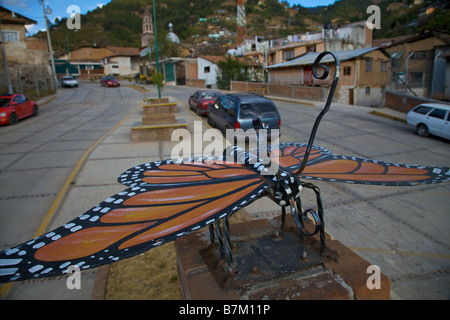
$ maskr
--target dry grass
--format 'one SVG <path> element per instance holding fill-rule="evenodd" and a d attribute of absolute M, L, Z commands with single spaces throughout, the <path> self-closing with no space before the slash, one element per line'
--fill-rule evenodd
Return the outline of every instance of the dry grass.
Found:
<path fill-rule="evenodd" d="M 107 284 L 106 295 L 106 300 L 180 300 L 180 295 L 176 262 L 176 253 L 174 243 L 170 242 L 139 255 L 110 265 Z M 230 218 L 230 224 L 237 223 L 249 220 L 249 215 L 244 210 L 240 210 Z"/>
<path fill-rule="evenodd" d="M 173 241 L 126 260 L 120 261 L 111 265 L 109 270 L 106 294 L 106 300 L 175 300 L 180 299 L 180 295 L 178 283 L 178 277 L 176 267 L 176 254 Z"/>

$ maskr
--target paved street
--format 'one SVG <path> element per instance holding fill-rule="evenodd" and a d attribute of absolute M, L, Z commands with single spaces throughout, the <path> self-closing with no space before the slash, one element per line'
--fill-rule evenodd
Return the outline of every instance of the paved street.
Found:
<path fill-rule="evenodd" d="M 17 125 L 0 127 L 0 175 L 2 179 L 0 186 L 0 250 L 19 244 L 33 237 L 51 208 L 72 171 L 89 148 L 95 146 L 58 210 L 53 215 L 49 228 L 53 228 L 77 216 L 107 197 L 125 188 L 115 182 L 121 171 L 146 161 L 153 161 L 170 156 L 170 143 L 130 143 L 130 126 L 141 116 L 138 112 L 105 138 L 105 134 L 138 106 L 144 95 L 155 97 L 157 91 L 148 85 L 152 92 L 144 94 L 130 88 L 102 88 L 97 84 L 81 84 L 79 89 L 61 89 L 55 99 L 42 106 L 39 117 L 22 120 Z M 450 244 L 449 228 L 450 184 L 409 187 L 379 187 L 332 183 L 316 183 L 321 187 L 325 210 L 326 229 L 331 235 L 380 268 L 392 281 L 393 298 L 410 299 L 448 299 L 450 290 Z M 368 114 L 369 108 L 333 104 L 320 126 L 315 143 L 328 149 L 334 153 L 411 164 L 450 166 L 450 146 L 448 141 L 437 138 L 419 138 L 406 124 Z M 292 102 L 275 101 L 280 110 L 282 118 L 282 142 L 295 141 L 307 143 L 312 125 L 323 104 L 315 102 L 316 106 Z M 46 298 L 91 299 L 95 272 L 90 272 L 88 289 L 58 296 L 50 295 L 46 282 L 36 284 L 16 286 L 8 298 L 13 299 L 35 298 L 45 290 Z M 245 209 L 254 218 L 272 217 L 279 214 L 279 208 L 268 199 L 261 199 Z M 195 88 L 166 86 L 163 95 L 185 104 Z M 191 131 L 196 117 L 179 103 L 179 116 L 186 118 Z M 102 144 L 94 145 L 103 137 Z"/>
<path fill-rule="evenodd" d="M 389 187 L 354 185 L 342 183 L 314 182 L 321 188 L 324 204 L 326 229 L 333 237 L 342 242 L 371 263 L 377 265 L 392 281 L 393 298 L 410 299 L 450 299 L 450 220 L 448 216 L 450 205 L 450 184 L 416 186 L 412 187 Z M 370 108 L 348 106 L 333 104 L 319 128 L 315 144 L 322 146 L 337 154 L 363 157 L 400 163 L 435 166 L 450 166 L 450 146 L 448 141 L 433 137 L 424 139 L 413 133 L 413 129 L 402 123 L 369 114 Z M 278 102 L 282 117 L 282 142 L 293 141 L 307 142 L 313 121 L 320 110 L 314 107 Z M 264 199 L 247 210 L 258 217 L 271 216 L 270 202 Z"/>
<path fill-rule="evenodd" d="M 141 102 L 142 96 L 135 90 L 128 88 L 101 88 L 99 84 L 88 84 L 82 83 L 79 88 L 61 89 L 55 100 L 41 106 L 39 116 L 21 120 L 17 125 L 0 127 L 1 136 L 0 145 L 0 198 L 1 204 L 0 249 L 29 240 L 35 233 L 70 173 L 87 149 L 97 141 L 134 108 Z"/>
<path fill-rule="evenodd" d="M 392 281 L 393 298 L 408 299 L 450 299 L 450 220 L 448 216 L 450 205 L 450 184 L 428 185 L 409 187 L 392 187 L 353 185 L 342 183 L 314 182 L 321 188 L 324 204 L 326 229 L 333 237 L 342 242 L 371 263 L 378 266 Z M 450 146 L 449 141 L 435 137 L 421 138 L 414 133 L 414 129 L 403 123 L 369 114 L 372 108 L 333 104 L 330 111 L 326 114 L 320 126 L 314 144 L 322 146 L 337 154 L 362 157 L 408 164 L 450 167 Z M 307 144 L 312 126 L 324 103 L 314 102 L 315 106 L 275 100 L 282 117 L 281 142 L 299 141 Z M 280 209 L 270 200 L 264 197 L 245 209 L 256 218 L 267 218 L 279 215 Z M 190 89 L 170 89 L 164 94 L 177 95 L 180 100 L 186 102 L 188 98 L 180 96 L 180 92 Z M 313 195 L 305 195 L 311 199 L 311 207 L 315 204 Z"/>

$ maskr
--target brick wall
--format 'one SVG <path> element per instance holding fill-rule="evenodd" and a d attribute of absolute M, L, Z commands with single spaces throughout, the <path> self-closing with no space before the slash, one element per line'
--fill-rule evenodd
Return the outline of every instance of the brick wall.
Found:
<path fill-rule="evenodd" d="M 195 87 L 204 88 L 206 87 L 204 79 L 191 79 L 187 78 L 186 81 L 186 86 L 191 87 Z"/>
<path fill-rule="evenodd" d="M 186 78 L 193 79 L 197 79 L 198 77 L 198 67 L 197 62 L 193 63 L 188 61 L 185 63 L 186 69 Z"/>
<path fill-rule="evenodd" d="M 391 109 L 402 112 L 406 113 L 416 106 L 422 103 L 430 102 L 439 103 L 447 103 L 445 102 L 439 101 L 410 95 L 389 90 L 385 90 L 385 102 L 384 106 Z"/>
<path fill-rule="evenodd" d="M 303 99 L 313 100 L 320 101 L 324 101 L 325 97 L 324 95 L 325 93 L 323 88 L 315 87 L 310 87 L 302 86 L 304 87 L 296 86 L 294 88 L 293 97 Z"/>
<path fill-rule="evenodd" d="M 231 91 L 250 92 L 260 94 L 274 95 L 292 98 L 297 98 L 309 100 L 320 101 L 325 101 L 328 89 L 320 87 L 305 86 L 285 85 L 279 85 L 266 83 L 248 82 L 235 81 L 231 81 Z"/>

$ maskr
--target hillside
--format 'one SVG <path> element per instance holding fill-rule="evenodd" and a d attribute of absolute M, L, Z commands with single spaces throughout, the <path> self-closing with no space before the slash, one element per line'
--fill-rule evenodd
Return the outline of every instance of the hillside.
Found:
<path fill-rule="evenodd" d="M 365 11 L 370 4 L 377 4 L 381 10 L 381 30 L 374 30 L 374 39 L 409 34 L 425 27 L 430 27 L 449 30 L 450 26 L 449 4 L 446 0 L 435 1 L 425 0 L 419 5 L 412 5 L 413 0 L 340 0 L 329 6 L 309 9 L 297 5 L 290 8 L 287 3 L 276 0 L 246 0 L 247 31 L 249 38 L 256 35 L 271 39 L 278 38 L 293 34 L 319 30 L 322 25 L 331 24 L 337 27 L 343 24 L 364 20 L 370 16 Z M 56 22 L 51 31 L 53 47 L 58 55 L 81 46 L 104 46 L 108 45 L 137 47 L 141 45 L 142 16 L 146 4 L 152 4 L 150 0 L 114 0 L 107 4 L 81 16 L 81 30 L 75 31 L 66 29 L 66 19 Z M 156 6 L 158 39 L 164 40 L 170 21 L 174 26 L 174 31 L 185 44 L 195 45 L 204 41 L 212 42 L 208 34 L 226 30 L 232 35 L 236 30 L 236 0 L 167 0 L 163 3 L 159 0 Z M 234 35 L 227 38 L 215 40 L 216 44 L 224 48 L 233 46 Z M 432 13 L 426 14 L 431 5 L 436 9 Z M 42 32 L 35 36 L 46 37 Z"/>

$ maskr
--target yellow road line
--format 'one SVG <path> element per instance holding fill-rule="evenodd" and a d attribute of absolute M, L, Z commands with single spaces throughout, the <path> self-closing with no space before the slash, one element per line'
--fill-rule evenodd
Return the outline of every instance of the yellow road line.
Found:
<path fill-rule="evenodd" d="M 58 194 L 50 209 L 47 213 L 33 237 L 34 239 L 44 233 L 50 222 L 54 214 L 61 203 L 69 188 L 73 180 L 88 157 L 96 147 L 123 123 L 127 119 L 139 109 L 144 103 L 141 103 L 131 112 L 125 117 L 117 124 L 104 135 L 86 151 L 77 163 L 75 167 L 70 174 L 62 188 Z M 4 299 L 12 288 L 14 284 L 12 281 L 11 283 L 7 283 L 1 286 L 0 291 L 0 298 Z"/>

